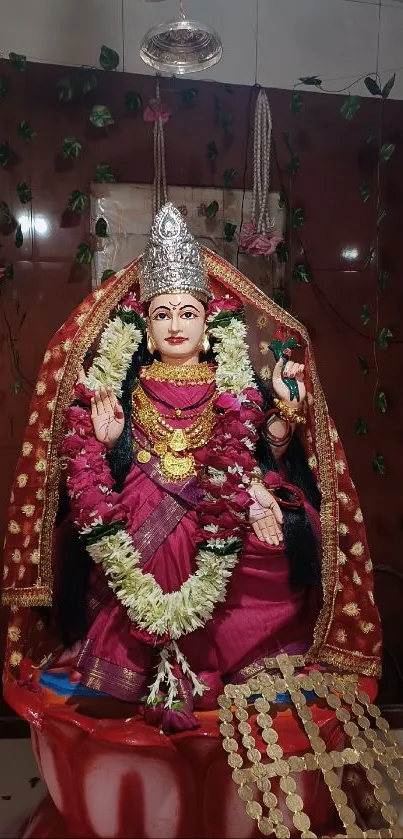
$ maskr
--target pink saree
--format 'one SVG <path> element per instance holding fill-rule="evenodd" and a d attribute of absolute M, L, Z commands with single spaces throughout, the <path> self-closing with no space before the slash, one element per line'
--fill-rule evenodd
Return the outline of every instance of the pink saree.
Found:
<path fill-rule="evenodd" d="M 226 602 L 217 606 L 212 620 L 202 629 L 181 638 L 178 644 L 198 678 L 210 689 L 194 702 L 197 708 L 216 707 L 216 700 L 224 682 L 247 679 L 264 656 L 276 655 L 283 651 L 293 654 L 304 653 L 309 648 L 320 603 L 317 591 L 291 591 L 287 556 L 283 547 L 272 547 L 258 540 L 250 528 L 246 536 L 241 560 L 234 571 L 228 587 Z M 195 569 L 197 521 L 196 510 L 201 491 L 196 477 L 176 485 L 167 482 L 158 471 L 155 457 L 147 465 L 139 464 L 135 456 L 118 501 L 129 510 L 130 533 L 142 556 L 144 572 L 151 573 L 166 593 L 177 590 Z M 91 576 L 88 606 L 92 624 L 79 652 L 75 667 L 85 685 L 121 700 L 137 702 L 146 694 L 157 662 L 158 647 L 151 645 L 129 620 L 125 607 L 118 602 L 99 567 L 94 567 Z M 183 409 L 202 402 L 214 393 L 214 385 L 180 385 L 146 379 L 147 391 L 159 409 L 167 403 Z M 180 695 L 184 702 L 191 705 L 188 686 L 182 678 Z M 186 419 L 168 420 L 173 425 L 184 428 L 190 422 Z M 319 520 L 316 511 L 309 507 L 308 511 L 319 532 Z M 195 453 L 200 463 L 202 450 Z"/>

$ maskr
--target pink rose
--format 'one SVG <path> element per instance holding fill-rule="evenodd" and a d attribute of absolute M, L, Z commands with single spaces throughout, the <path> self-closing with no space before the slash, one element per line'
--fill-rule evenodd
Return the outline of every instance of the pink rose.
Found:
<path fill-rule="evenodd" d="M 143 318 L 145 318 L 145 313 L 144 308 L 133 292 L 129 293 L 121 300 L 120 305 L 123 308 L 133 310 Z"/>
<path fill-rule="evenodd" d="M 279 243 L 283 241 L 282 237 L 269 233 L 265 234 L 261 233 L 257 233 L 252 223 L 243 225 L 240 237 L 240 245 L 243 249 L 248 251 L 253 256 L 269 256 L 274 253 Z"/>
<path fill-rule="evenodd" d="M 215 299 L 212 301 L 210 303 L 207 310 L 207 318 L 214 318 L 218 314 L 223 311 L 234 312 L 243 312 L 243 307 L 242 302 L 238 299 L 229 295 L 225 295 L 224 297 Z"/>
<path fill-rule="evenodd" d="M 251 223 L 245 223 L 242 227 L 240 234 L 239 241 L 240 247 L 247 251 L 253 241 L 255 234 L 254 225 Z"/>
<path fill-rule="evenodd" d="M 172 114 L 171 110 L 164 104 L 160 100 L 154 99 L 150 99 L 144 111 L 143 117 L 144 121 L 149 122 L 155 122 L 159 119 L 161 119 L 163 125 L 168 122 Z"/>
<path fill-rule="evenodd" d="M 225 411 L 229 409 L 239 410 L 241 406 L 239 399 L 234 395 L 228 392 L 220 394 L 218 398 L 215 402 L 216 409 Z"/>

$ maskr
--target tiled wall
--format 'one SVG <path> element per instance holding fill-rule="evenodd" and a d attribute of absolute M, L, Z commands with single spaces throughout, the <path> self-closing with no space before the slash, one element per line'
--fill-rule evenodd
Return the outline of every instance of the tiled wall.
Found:
<path fill-rule="evenodd" d="M 352 79 L 375 71 L 379 65 L 381 75 L 387 75 L 392 68 L 399 68 L 393 97 L 403 98 L 403 75 L 401 53 L 403 26 L 403 5 L 400 0 L 273 0 L 188 0 L 186 5 L 189 16 L 207 22 L 221 33 L 224 44 L 224 57 L 222 63 L 205 74 L 203 78 L 226 82 L 252 85 L 255 81 L 270 87 L 291 88 L 299 76 L 317 74 L 326 80 L 328 89 L 337 90 L 350 83 Z M 26 54 L 31 60 L 54 63 L 97 66 L 100 44 L 106 44 L 118 51 L 121 57 L 121 68 L 130 73 L 147 72 L 139 56 L 139 47 L 143 34 L 153 25 L 178 15 L 178 0 L 167 0 L 161 3 L 135 0 L 50 0 L 0 0 L 0 53 L 6 55 L 11 51 Z M 353 92 L 367 93 L 362 81 Z"/>
<path fill-rule="evenodd" d="M 273 189 L 279 188 L 281 178 L 287 186 L 289 157 L 282 134 L 289 130 L 302 167 L 293 182 L 293 204 L 305 208 L 306 225 L 299 231 L 314 273 L 311 285 L 291 283 L 293 311 L 306 323 L 313 338 L 320 372 L 331 409 L 344 442 L 365 515 L 374 561 L 403 571 L 402 473 L 402 332 L 401 221 L 403 214 L 403 104 L 388 100 L 382 110 L 382 139 L 397 144 L 393 157 L 380 170 L 381 204 L 388 212 L 378 229 L 379 251 L 390 274 L 387 291 L 376 300 L 376 274 L 365 261 L 376 230 L 376 145 L 367 143 L 367 137 L 380 129 L 379 102 L 367 98 L 351 123 L 340 117 L 341 98 L 313 93 L 303 93 L 304 109 L 298 116 L 290 112 L 290 92 L 269 89 L 274 121 Z M 72 103 L 58 103 L 54 88 L 59 78 L 75 71 L 50 65 L 30 64 L 26 73 L 17 73 L 5 62 L 0 69 L 9 78 L 9 93 L 0 104 L 0 143 L 7 138 L 16 154 L 9 169 L 0 168 L 0 199 L 8 202 L 15 217 L 27 217 L 27 228 L 22 249 L 16 250 L 11 232 L 1 236 L 0 264 L 14 263 L 15 280 L 2 288 L 2 316 L 0 340 L 0 507 L 3 519 L 12 473 L 27 416 L 30 389 L 49 338 L 90 288 L 90 269 L 72 264 L 76 248 L 88 232 L 88 217 L 75 218 L 65 211 L 69 194 L 74 188 L 88 191 L 96 163 L 109 162 L 119 182 L 152 182 L 152 126 L 124 111 L 124 93 L 129 89 L 141 92 L 145 103 L 154 92 L 153 78 L 99 72 L 99 89 L 88 99 L 80 95 Z M 221 185 L 223 172 L 232 166 L 237 172 L 235 187 L 242 188 L 255 92 L 246 87 L 226 88 L 193 80 L 199 92 L 194 108 L 184 106 L 179 93 L 190 82 L 164 83 L 163 96 L 174 112 L 166 128 L 168 181 L 177 185 Z M 380 571 L 377 575 L 377 592 L 385 624 L 387 645 L 403 666 L 400 636 L 402 585 L 399 578 Z M 384 326 L 395 335 L 388 351 L 378 353 L 379 385 L 387 394 L 389 409 L 385 416 L 373 409 L 373 394 L 377 376 L 371 335 Z M 117 122 L 108 130 L 97 130 L 87 124 L 90 105 L 101 102 L 110 108 Z M 403 688 L 388 656 L 384 696 L 391 702 L 402 699 Z M 79 160 L 69 163 L 61 158 L 61 143 L 66 136 L 76 136 L 84 146 Z M 366 16 L 378 11 L 376 4 L 337 0 L 319 2 Z M 16 339 L 25 381 L 18 393 L 14 393 L 15 376 L 10 359 L 10 335 Z M 220 99 L 222 112 L 234 115 L 230 131 L 224 133 L 215 121 L 214 96 Z M 33 192 L 32 210 L 21 205 L 14 190 L 18 181 L 27 181 Z M 25 118 L 39 134 L 29 146 L 18 139 L 17 124 Z M 84 60 L 83 42 L 92 43 L 93 31 L 77 31 L 77 64 Z M 387 473 L 383 478 L 373 473 L 372 456 L 376 450 L 385 456 Z M 206 144 L 215 139 L 219 153 L 214 171 L 206 160 Z M 371 434 L 357 438 L 354 425 L 360 415 L 370 423 Z M 357 189 L 364 179 L 371 184 L 373 198 L 364 204 Z M 364 302 L 370 306 L 373 320 L 364 328 L 359 315 Z M 100 38 L 119 48 L 119 31 L 112 40 L 110 23 Z M 292 238 L 291 265 L 302 256 L 299 240 Z M 98 9 L 116 9 L 115 0 L 97 0 Z M 370 373 L 363 377 L 356 357 L 367 359 Z M 48 30 L 42 42 L 59 50 Z M 245 180 L 246 187 L 251 186 L 251 162 L 249 157 Z M 22 31 L 29 19 L 31 4 L 21 16 Z M 320 70 L 315 59 L 303 72 Z M 151 4 L 154 16 L 165 4 Z M 52 8 L 61 10 L 66 5 L 52 0 Z M 403 10 L 389 6 L 387 12 L 398 14 Z M 125 56 L 134 61 L 135 46 Z M 94 61 L 99 45 L 88 55 Z M 38 11 L 42 3 L 31 1 Z M 23 42 L 14 48 L 25 50 Z"/>

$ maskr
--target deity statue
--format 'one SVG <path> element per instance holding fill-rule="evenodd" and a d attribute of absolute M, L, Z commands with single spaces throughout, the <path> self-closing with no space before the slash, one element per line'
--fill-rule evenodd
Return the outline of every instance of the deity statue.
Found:
<path fill-rule="evenodd" d="M 138 719 L 168 736 L 198 729 L 205 713 L 228 707 L 222 697 L 261 695 L 258 681 L 246 694 L 241 691 L 273 662 L 280 662 L 289 697 L 293 696 L 287 660 L 312 673 L 339 674 L 373 684 L 380 673 L 381 634 L 362 515 L 337 432 L 329 417 L 306 330 L 223 259 L 198 245 L 175 206 L 167 203 L 156 216 L 145 254 L 111 279 L 82 304 L 50 343 L 38 381 L 12 495 L 5 558 L 4 603 L 11 606 L 5 697 L 22 712 L 15 695 L 16 686 L 52 692 L 84 715 Z M 265 376 L 258 375 L 264 353 Z M 228 743 L 233 742 L 223 715 Z M 317 684 L 310 674 L 307 686 Z"/>

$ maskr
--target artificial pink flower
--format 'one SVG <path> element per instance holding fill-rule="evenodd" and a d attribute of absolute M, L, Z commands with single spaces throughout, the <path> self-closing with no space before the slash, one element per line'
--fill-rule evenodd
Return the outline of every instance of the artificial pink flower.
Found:
<path fill-rule="evenodd" d="M 209 305 L 207 311 L 207 317 L 214 317 L 218 314 L 223 311 L 234 312 L 242 312 L 243 308 L 242 303 L 239 299 L 229 295 L 212 300 Z"/>
<path fill-rule="evenodd" d="M 178 206 L 178 210 L 185 219 L 188 215 L 188 209 L 186 205 L 182 205 Z"/>
<path fill-rule="evenodd" d="M 136 297 L 135 293 L 130 292 L 121 300 L 120 305 L 123 308 L 133 310 L 143 318 L 145 318 L 145 311 L 143 305 Z"/>
<path fill-rule="evenodd" d="M 144 111 L 143 117 L 144 121 L 149 122 L 155 122 L 160 119 L 163 125 L 168 122 L 172 114 L 171 110 L 167 106 L 158 99 L 150 99 Z"/>
<path fill-rule="evenodd" d="M 239 241 L 240 247 L 247 251 L 253 256 L 269 256 L 275 253 L 278 244 L 283 241 L 282 237 L 277 236 L 276 234 L 268 233 L 267 234 L 257 233 L 252 223 L 248 223 L 243 225 L 240 235 Z"/>

